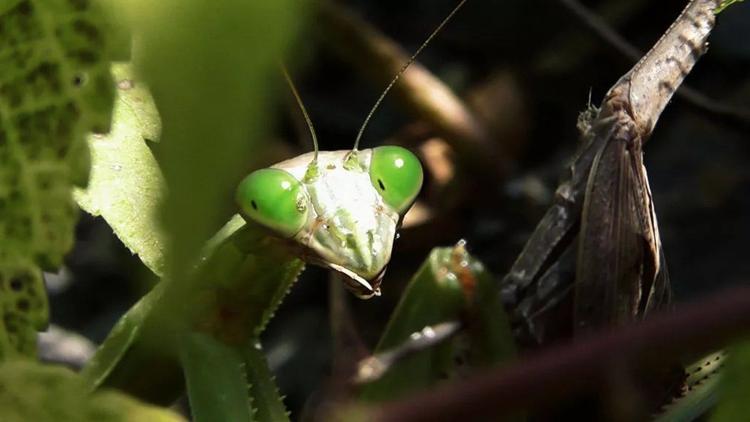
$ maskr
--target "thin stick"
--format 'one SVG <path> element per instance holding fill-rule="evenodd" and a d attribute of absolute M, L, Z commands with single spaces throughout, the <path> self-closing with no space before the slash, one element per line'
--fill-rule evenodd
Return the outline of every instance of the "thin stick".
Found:
<path fill-rule="evenodd" d="M 423 350 L 433 347 L 451 338 L 461 330 L 461 324 L 456 321 L 448 321 L 425 327 L 420 331 L 412 333 L 407 340 L 391 349 L 370 356 L 360 361 L 358 365 L 358 370 L 354 377 L 354 382 L 358 384 L 372 382 L 379 379 L 397 363 L 401 361 L 405 358 Z"/>
<path fill-rule="evenodd" d="M 310 132 L 314 149 L 314 153 L 313 162 L 317 162 L 319 149 L 318 144 L 316 133 L 312 122 L 297 90 L 295 85 L 292 80 L 287 70 L 285 64 L 280 64 L 281 69 L 286 81 L 289 86 L 296 101 L 303 115 Z"/>
<path fill-rule="evenodd" d="M 638 61 L 643 54 L 623 37 L 598 15 L 576 0 L 559 0 L 561 4 L 567 8 L 597 35 L 631 60 Z M 750 110 L 740 106 L 732 106 L 719 102 L 688 86 L 682 85 L 675 94 L 683 100 L 697 108 L 719 116 L 735 119 L 744 123 L 750 122 Z"/>
<path fill-rule="evenodd" d="M 356 137 L 353 149 L 355 151 L 357 150 L 364 131 L 370 120 L 384 98 L 400 77 L 415 60 L 420 53 L 441 30 L 462 6 L 468 0 L 462 0 L 436 28 L 420 46 L 394 77 L 382 93 L 366 117 Z"/>

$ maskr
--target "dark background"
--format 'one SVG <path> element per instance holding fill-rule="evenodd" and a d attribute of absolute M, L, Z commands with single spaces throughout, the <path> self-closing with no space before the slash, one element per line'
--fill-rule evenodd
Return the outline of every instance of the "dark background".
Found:
<path fill-rule="evenodd" d="M 592 32 L 559 1 L 474 1 L 469 1 L 456 17 L 422 54 L 419 61 L 463 97 L 487 91 L 488 82 L 500 80 L 518 108 L 480 111 L 498 121 L 511 112 L 516 125 L 513 138 L 495 139 L 500 149 L 511 147 L 512 173 L 502 180 L 456 176 L 461 191 L 468 192 L 446 217 L 453 223 L 441 226 L 445 219 L 434 219 L 428 231 L 404 228 L 394 250 L 394 257 L 383 285 L 384 296 L 364 303 L 351 298 L 355 323 L 367 344 L 373 346 L 406 281 L 433 246 L 449 246 L 461 237 L 467 239 L 470 250 L 482 259 L 499 279 L 506 272 L 549 203 L 564 168 L 578 146 L 576 119 L 590 98 L 597 105 L 606 91 L 632 65 L 632 61 Z M 676 302 L 691 300 L 723 286 L 750 282 L 750 260 L 746 259 L 750 234 L 750 122 L 721 118 L 676 98 L 663 114 L 644 152 Z M 100 342 L 118 317 L 147 289 L 154 277 L 120 244 L 103 221 L 83 214 L 77 230 L 77 242 L 61 275 L 48 275 L 53 323 Z M 331 357 L 328 315 L 328 273 L 316 268 L 308 268 L 271 324 L 265 338 L 269 357 L 291 409 L 296 412 L 314 390 L 321 388 Z M 351 65 L 317 42 L 320 31 L 313 19 L 297 51 L 301 65 L 293 73 L 317 129 L 322 149 L 350 149 L 361 122 L 382 88 L 356 72 Z M 721 103 L 750 109 L 750 3 L 740 3 L 721 14 L 708 51 L 685 83 Z M 414 51 L 456 3 L 444 0 L 394 1 L 357 1 L 341 3 L 409 51 Z M 684 7 L 685 1 L 608 0 L 583 2 L 594 10 L 609 11 L 613 28 L 641 50 L 648 50 Z M 363 137 L 364 148 L 387 140 L 398 142 L 418 123 L 398 102 L 386 100 Z M 288 103 L 276 132 L 279 155 L 301 153 L 310 149 L 295 128 L 293 103 Z M 442 201 L 434 196 L 426 199 L 428 205 Z M 220 204 L 232 213 L 232 203 Z"/>

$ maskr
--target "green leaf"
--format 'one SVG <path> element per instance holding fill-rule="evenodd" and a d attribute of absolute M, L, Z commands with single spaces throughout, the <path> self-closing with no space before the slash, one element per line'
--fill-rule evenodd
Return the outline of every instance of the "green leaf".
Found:
<path fill-rule="evenodd" d="M 710 420 L 713 422 L 723 422 L 745 420 L 750 413 L 750 401 L 747 400 L 750 395 L 750 361 L 750 342 L 744 342 L 729 349 L 727 362 L 721 377 L 720 386 L 720 400 L 716 411 Z"/>
<path fill-rule="evenodd" d="M 84 1 L 44 1 L 16 0 L 3 2 L 0 8 L 0 287 L 3 293 L 0 297 L 0 359 L 13 355 L 33 355 L 37 331 L 46 325 L 48 310 L 40 268 L 55 269 L 73 244 L 73 228 L 77 218 L 77 211 L 71 197 L 73 183 L 84 184 L 88 176 L 89 156 L 84 135 L 92 130 L 103 132 L 108 131 L 113 96 L 112 82 L 109 71 L 109 31 L 103 15 L 95 3 Z"/>
<path fill-rule="evenodd" d="M 27 421 L 42 422 L 70 421 L 89 422 L 121 422 L 133 421 L 174 422 L 185 421 L 182 417 L 168 409 L 163 409 L 141 403 L 121 393 L 113 391 L 104 391 L 90 394 L 86 383 L 76 374 L 65 368 L 26 361 L 13 361 L 0 366 L 0 413 L 4 422 L 23 422 Z"/>
<path fill-rule="evenodd" d="M 130 64 L 113 64 L 112 71 L 117 87 L 117 97 L 113 114 L 112 128 L 108 135 L 89 135 L 88 142 L 92 155 L 92 172 L 87 190 L 78 189 L 73 196 L 80 207 L 95 216 L 102 216 L 120 239 L 133 253 L 137 254 L 148 268 L 158 275 L 162 275 L 165 243 L 158 223 L 157 209 L 164 195 L 164 181 L 157 163 L 146 143 L 147 140 L 155 140 L 159 137 L 160 125 L 158 113 L 147 89 L 141 82 L 136 80 Z"/>

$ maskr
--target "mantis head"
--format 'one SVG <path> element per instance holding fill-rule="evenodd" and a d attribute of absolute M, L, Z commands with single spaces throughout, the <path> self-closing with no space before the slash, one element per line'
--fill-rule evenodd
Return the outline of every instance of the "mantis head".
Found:
<path fill-rule="evenodd" d="M 390 258 L 397 228 L 419 192 L 423 179 L 422 167 L 416 156 L 404 148 L 393 146 L 381 146 L 374 149 L 309 153 L 251 173 L 239 185 L 236 198 L 245 219 L 262 225 L 297 249 L 305 261 L 338 271 L 346 276 L 347 285 L 354 294 L 365 299 L 381 293 L 379 286 Z"/>
<path fill-rule="evenodd" d="M 385 146 L 359 151 L 358 146 L 368 123 L 391 88 L 431 40 L 464 4 L 467 0 L 461 0 L 401 68 L 381 94 L 366 117 L 356 137 L 352 151 L 319 152 L 317 139 L 313 125 L 299 94 L 283 64 L 281 70 L 298 104 L 309 129 L 314 151 L 252 173 L 241 182 L 236 197 L 244 218 L 269 228 L 277 237 L 289 240 L 300 251 L 300 256 L 308 262 L 335 270 L 347 276 L 347 285 L 358 297 L 367 298 L 380 294 L 379 286 L 390 258 L 397 227 L 420 191 L 423 179 L 422 167 L 416 156 L 404 148 L 393 146 Z"/>

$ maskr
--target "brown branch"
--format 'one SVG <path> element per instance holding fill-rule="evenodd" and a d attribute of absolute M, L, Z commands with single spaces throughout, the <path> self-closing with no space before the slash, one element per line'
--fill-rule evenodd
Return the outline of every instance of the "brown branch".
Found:
<path fill-rule="evenodd" d="M 605 332 L 564 345 L 548 349 L 522 360 L 514 365 L 495 369 L 463 381 L 444 385 L 432 390 L 381 406 L 371 413 L 373 420 L 386 421 L 481 420 L 571 397 L 586 391 L 593 391 L 610 381 L 609 374 L 613 365 L 626 365 L 630 367 L 651 367 L 672 362 L 676 356 L 702 354 L 722 347 L 731 341 L 750 335 L 750 287 L 740 287 L 725 291 L 700 302 L 679 307 L 674 312 L 658 315 L 648 321 Z"/>
<path fill-rule="evenodd" d="M 576 0 L 558 0 L 592 31 L 622 54 L 633 61 L 638 61 L 644 54 L 624 38 L 601 17 Z M 731 119 L 746 124 L 750 123 L 750 109 L 738 106 L 732 106 L 713 100 L 690 86 L 682 85 L 676 93 L 677 97 L 699 109 L 717 116 Z"/>

